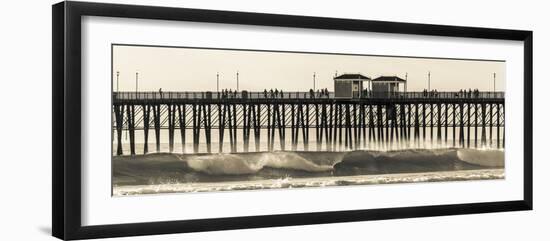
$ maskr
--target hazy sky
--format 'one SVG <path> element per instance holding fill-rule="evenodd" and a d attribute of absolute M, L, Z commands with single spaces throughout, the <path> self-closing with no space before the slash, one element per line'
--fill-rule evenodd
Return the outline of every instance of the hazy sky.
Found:
<path fill-rule="evenodd" d="M 288 91 L 307 91 L 313 87 L 313 72 L 316 72 L 316 88 L 327 88 L 332 91 L 334 73 L 360 73 L 372 78 L 382 75 L 395 75 L 405 78 L 405 73 L 408 73 L 408 91 L 420 91 L 427 88 L 429 70 L 431 74 L 431 88 L 440 91 L 448 91 L 471 88 L 487 91 L 493 91 L 493 73 L 496 73 L 496 90 L 502 92 L 505 88 L 505 71 L 506 63 L 501 61 L 485 61 L 368 56 L 296 53 L 287 53 L 256 51 L 222 50 L 187 48 L 130 46 L 114 45 L 113 50 L 113 88 L 116 92 L 117 82 L 116 74 L 119 70 L 119 91 L 135 91 L 135 72 L 139 72 L 138 91 L 158 91 L 160 87 L 164 91 L 216 91 L 216 72 L 220 74 L 220 89 L 236 89 L 236 72 L 239 71 L 239 90 L 261 91 L 265 89 L 276 88 Z"/>

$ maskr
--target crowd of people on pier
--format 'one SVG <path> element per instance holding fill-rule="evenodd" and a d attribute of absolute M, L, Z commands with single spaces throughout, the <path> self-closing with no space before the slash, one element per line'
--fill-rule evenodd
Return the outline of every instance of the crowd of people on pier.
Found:
<path fill-rule="evenodd" d="M 223 89 L 220 94 L 221 94 L 221 98 L 225 99 L 230 98 L 238 98 L 238 91 L 236 90 L 227 89 Z"/>
<path fill-rule="evenodd" d="M 438 94 L 437 90 L 433 90 L 429 91 L 426 89 L 424 89 L 423 92 L 423 97 L 437 97 L 438 95 Z"/>
<path fill-rule="evenodd" d="M 315 91 L 311 89 L 307 92 L 285 92 L 281 89 L 276 89 L 269 89 L 271 90 L 264 89 L 262 93 L 263 93 L 263 98 L 269 99 L 286 98 L 330 98 L 330 93 L 327 88 L 323 89 L 319 89 Z M 244 98 L 248 97 L 255 98 L 261 96 L 248 96 L 249 92 L 245 91 L 238 92 L 237 90 L 228 89 L 224 89 L 219 92 L 219 97 L 223 99 L 232 98 Z"/>
<path fill-rule="evenodd" d="M 480 96 L 480 93 L 478 89 L 473 89 L 475 90 L 469 89 L 468 90 L 468 91 L 462 89 L 457 93 L 458 97 L 465 97 L 469 98 L 474 97 L 476 98 Z"/>
<path fill-rule="evenodd" d="M 477 89 L 471 90 L 473 89 L 467 89 L 469 90 L 464 89 L 460 89 L 459 91 L 454 93 L 454 97 L 467 98 L 473 98 L 471 97 L 478 98 L 480 95 L 480 91 Z M 426 89 L 424 89 L 422 93 L 423 93 L 423 97 L 438 97 L 439 95 L 438 91 L 434 89 L 429 91 Z"/>
<path fill-rule="evenodd" d="M 264 89 L 263 92 L 255 92 L 241 91 L 229 89 L 224 89 L 217 93 L 218 98 L 224 99 L 245 98 L 255 98 L 276 99 L 308 98 L 312 99 L 319 98 L 331 98 L 331 93 L 327 88 L 314 90 L 310 89 L 306 92 L 285 92 L 281 89 L 274 88 L 276 89 Z M 477 98 L 482 97 L 482 93 L 477 89 L 461 89 L 455 92 L 439 92 L 435 89 L 429 90 L 425 89 L 420 93 L 423 98 L 436 98 L 440 97 L 447 98 L 451 97 L 458 98 Z M 212 92 L 207 91 L 207 92 L 198 93 L 198 97 L 196 92 L 184 93 L 186 98 L 188 98 L 187 94 L 191 94 L 193 98 L 199 97 L 202 98 L 213 98 Z M 368 98 L 371 94 L 376 93 L 365 89 L 361 93 L 361 98 Z M 398 92 L 394 92 L 391 96 L 395 95 L 404 97 L 408 93 Z M 163 98 L 163 90 L 159 88 L 158 92 L 161 98 Z M 415 95 L 418 99 L 418 95 Z"/>
<path fill-rule="evenodd" d="M 267 89 L 264 89 L 263 94 L 264 92 L 264 98 L 284 98 L 284 94 L 283 90 L 274 89 L 276 90 L 271 89 L 268 93 Z"/>

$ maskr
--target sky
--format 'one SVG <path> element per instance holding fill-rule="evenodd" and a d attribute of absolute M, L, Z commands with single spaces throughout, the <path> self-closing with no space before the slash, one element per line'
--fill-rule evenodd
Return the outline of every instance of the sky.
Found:
<path fill-rule="evenodd" d="M 336 73 L 360 73 L 371 78 L 375 78 L 382 75 L 395 75 L 408 80 L 407 91 L 421 91 L 428 88 L 428 71 L 431 78 L 431 88 L 440 91 L 457 91 L 461 89 L 478 89 L 482 91 L 493 91 L 493 73 L 496 74 L 496 91 L 505 91 L 505 71 L 506 63 L 502 61 L 444 59 L 409 57 L 377 56 L 331 54 L 297 53 L 239 50 L 207 49 L 193 48 L 113 45 L 113 90 L 117 91 L 117 71 L 118 73 L 118 91 L 136 91 L 136 71 L 138 75 L 138 91 L 157 91 L 162 87 L 162 91 L 216 91 L 216 75 L 219 74 L 220 89 L 237 89 L 236 73 L 239 72 L 239 90 L 255 91 L 274 88 L 286 91 L 307 91 L 313 88 L 313 73 L 315 73 L 316 87 L 333 91 L 333 78 Z"/>

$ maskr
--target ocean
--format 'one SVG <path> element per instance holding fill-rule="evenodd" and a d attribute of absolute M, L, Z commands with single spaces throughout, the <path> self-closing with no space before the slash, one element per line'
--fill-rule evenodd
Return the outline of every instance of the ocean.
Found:
<path fill-rule="evenodd" d="M 194 154 L 161 152 L 148 154 L 112 156 L 112 174 L 113 196 L 119 196 L 165 193 L 181 193 L 253 190 L 263 189 L 363 185 L 426 182 L 504 179 L 504 149 L 480 148 L 476 149 L 440 147 L 441 148 L 406 148 L 386 150 L 365 149 L 361 150 L 327 151 L 266 151 L 241 153 Z"/>

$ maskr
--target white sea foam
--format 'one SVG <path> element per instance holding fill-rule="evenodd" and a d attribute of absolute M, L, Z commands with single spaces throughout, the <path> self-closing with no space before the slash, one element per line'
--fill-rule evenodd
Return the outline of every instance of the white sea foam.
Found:
<path fill-rule="evenodd" d="M 255 154 L 229 154 L 201 155 L 193 156 L 186 159 L 188 166 L 194 170 L 211 174 L 229 174 L 233 175 L 240 174 L 248 174 L 255 173 L 265 167 L 285 169 L 299 170 L 311 172 L 320 172 L 333 170 L 333 165 L 341 161 L 345 154 L 333 155 L 333 159 L 327 164 L 318 164 L 298 153 L 292 152 L 266 152 Z"/>
<path fill-rule="evenodd" d="M 202 183 L 183 183 L 169 184 L 147 185 L 113 186 L 113 194 L 116 196 L 121 196 L 145 194 L 174 193 L 207 192 L 225 191 L 248 190 L 288 188 L 317 187 L 357 185 L 389 184 L 404 183 L 434 182 L 441 181 L 458 181 L 500 179 L 504 178 L 504 169 L 482 169 L 480 170 L 417 173 L 374 175 L 347 176 L 337 177 L 297 178 L 285 178 L 269 180 L 260 180 L 250 181 Z"/>

